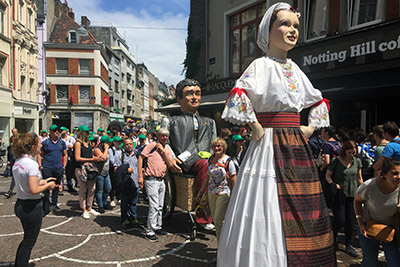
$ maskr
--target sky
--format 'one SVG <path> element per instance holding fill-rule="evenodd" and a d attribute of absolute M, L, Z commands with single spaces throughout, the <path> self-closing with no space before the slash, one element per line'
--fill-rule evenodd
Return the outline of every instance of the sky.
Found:
<path fill-rule="evenodd" d="M 137 63 L 144 63 L 153 74 L 168 85 L 175 85 L 185 76 L 182 73 L 184 60 L 186 55 L 186 48 L 185 41 L 187 37 L 187 26 L 190 9 L 190 0 L 68 0 L 68 4 L 75 14 L 75 21 L 80 24 L 81 20 L 81 16 L 87 16 L 91 22 L 91 26 L 115 26 L 121 37 L 125 39 L 129 47 L 130 52 L 135 56 Z M 174 28 L 174 30 L 158 29 L 159 28 Z M 147 29 L 138 29 L 133 27 L 147 27 Z"/>

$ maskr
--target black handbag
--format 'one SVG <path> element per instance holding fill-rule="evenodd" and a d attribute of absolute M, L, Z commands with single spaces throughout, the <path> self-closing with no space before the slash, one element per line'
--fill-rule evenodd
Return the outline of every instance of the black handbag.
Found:
<path fill-rule="evenodd" d="M 51 204 L 49 198 L 44 195 L 42 195 L 41 199 L 42 203 L 43 213 L 43 217 L 45 217 L 48 213 L 49 215 L 50 210 L 50 206 Z"/>

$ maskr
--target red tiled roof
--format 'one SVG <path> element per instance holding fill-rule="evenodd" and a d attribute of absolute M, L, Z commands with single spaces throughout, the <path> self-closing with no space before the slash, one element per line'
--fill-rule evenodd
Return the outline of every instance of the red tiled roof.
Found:
<path fill-rule="evenodd" d="M 50 35 L 49 42 L 54 43 L 68 43 L 68 32 L 71 30 L 76 30 L 81 26 L 77 23 L 65 13 L 61 12 L 61 16 L 60 17 L 55 24 L 53 29 Z M 80 36 L 80 43 L 85 44 L 97 44 L 96 40 L 90 32 L 87 32 L 90 34 L 87 36 Z"/>

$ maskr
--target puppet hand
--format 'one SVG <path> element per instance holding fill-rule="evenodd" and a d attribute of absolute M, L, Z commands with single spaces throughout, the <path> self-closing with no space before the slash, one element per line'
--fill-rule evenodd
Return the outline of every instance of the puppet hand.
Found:
<path fill-rule="evenodd" d="M 304 135 L 307 140 L 311 135 L 312 135 L 315 130 L 315 127 L 311 126 L 305 126 L 301 125 L 300 128 Z"/>
<path fill-rule="evenodd" d="M 170 168 L 171 168 L 172 172 L 175 173 L 182 173 L 182 169 L 180 168 L 178 164 L 179 164 L 183 163 L 177 158 L 176 157 L 173 161 L 173 162 Z"/>
<path fill-rule="evenodd" d="M 261 139 L 264 135 L 264 130 L 261 125 L 257 122 L 253 123 L 249 123 L 249 125 L 252 130 L 251 138 L 249 138 L 253 141 L 257 141 Z"/>

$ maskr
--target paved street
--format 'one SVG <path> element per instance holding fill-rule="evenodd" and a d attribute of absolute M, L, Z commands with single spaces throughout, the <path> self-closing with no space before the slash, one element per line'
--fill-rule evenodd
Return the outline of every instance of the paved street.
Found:
<path fill-rule="evenodd" d="M 159 237 L 159 242 L 151 243 L 144 238 L 145 230 L 127 230 L 120 226 L 120 221 L 119 217 L 120 211 L 118 206 L 102 215 L 86 220 L 80 217 L 81 213 L 79 209 L 78 196 L 64 191 L 64 195 L 59 197 L 60 206 L 62 211 L 55 214 L 51 212 L 44 220 L 40 234 L 31 256 L 32 266 L 114 266 L 172 266 L 176 267 L 185 266 L 216 266 L 211 260 L 216 257 L 216 239 L 214 233 L 199 231 L 196 241 L 190 241 L 187 237 L 187 215 L 179 211 L 175 212 L 165 229 L 170 235 L 163 237 Z M 0 266 L 11 266 L 19 243 L 22 238 L 22 228 L 18 218 L 14 214 L 13 208 L 16 200 L 15 194 L 11 199 L 6 199 L 3 195 L 7 191 L 11 179 L 0 176 L 0 243 L 3 247 L 0 251 Z M 340 251 L 337 253 L 339 266 L 359 266 L 360 258 L 352 258 Z M 139 204 L 140 223 L 144 226 L 146 221 L 147 209 L 146 204 Z M 2 168 L 0 173 L 4 173 Z M 361 253 L 359 247 L 357 251 Z"/>

